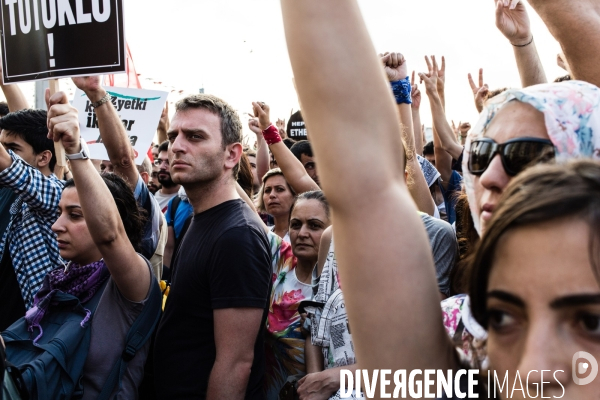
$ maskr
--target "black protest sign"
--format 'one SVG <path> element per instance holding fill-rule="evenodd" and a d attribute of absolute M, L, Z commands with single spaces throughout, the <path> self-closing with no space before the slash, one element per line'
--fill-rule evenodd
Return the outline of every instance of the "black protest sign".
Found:
<path fill-rule="evenodd" d="M 3 81 L 7 83 L 83 75 L 125 72 L 125 44 L 123 24 L 123 7 L 122 0 L 2 0 L 1 12 L 2 24 L 2 55 Z"/>
<path fill-rule="evenodd" d="M 291 115 L 287 125 L 287 129 L 286 130 L 288 137 L 294 140 L 298 141 L 303 140 L 307 140 L 307 132 L 303 118 L 300 111 L 298 111 Z"/>

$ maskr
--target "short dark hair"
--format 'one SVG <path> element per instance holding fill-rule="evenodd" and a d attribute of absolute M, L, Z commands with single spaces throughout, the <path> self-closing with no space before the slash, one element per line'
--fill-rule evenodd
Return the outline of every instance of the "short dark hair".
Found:
<path fill-rule="evenodd" d="M 104 174 L 100 175 L 104 181 L 112 195 L 115 202 L 126 233 L 132 245 L 137 252 L 142 253 L 141 244 L 144 228 L 147 218 L 147 212 L 139 206 L 129 185 L 119 175 L 110 173 L 112 174 Z M 75 187 L 75 182 L 71 179 L 65 183 L 64 189 L 71 187 Z"/>
<path fill-rule="evenodd" d="M 298 202 L 304 200 L 316 200 L 320 202 L 324 209 L 328 218 L 330 218 L 330 207 L 328 202 L 324 194 L 321 190 L 316 190 L 314 191 L 310 191 L 302 193 L 296 197 L 290 209 L 288 220 L 290 220 L 293 211 Z"/>
<path fill-rule="evenodd" d="M 486 101 L 495 97 L 503 93 L 509 89 L 507 88 L 499 88 L 499 89 L 488 91 L 488 94 L 487 94 L 485 99 Z"/>
<path fill-rule="evenodd" d="M 559 77 L 554 80 L 555 83 L 558 83 L 566 81 L 571 81 L 572 79 L 570 75 L 568 73 L 567 75 Z"/>
<path fill-rule="evenodd" d="M 0 129 L 4 130 L 10 135 L 14 135 L 22 139 L 33 148 L 34 154 L 39 154 L 47 150 L 52 153 L 52 157 L 49 163 L 50 170 L 53 171 L 56 163 L 56 158 L 54 150 L 54 142 L 47 137 L 48 132 L 47 121 L 47 111 L 39 109 L 27 109 L 10 113 L 0 119 Z"/>
<path fill-rule="evenodd" d="M 8 105 L 6 102 L 0 102 L 0 117 L 4 117 L 6 115 L 10 113 Z"/>
<path fill-rule="evenodd" d="M 158 146 L 158 153 L 163 152 L 167 152 L 168 150 L 169 145 L 169 141 L 168 140 L 163 142 Z"/>
<path fill-rule="evenodd" d="M 296 141 L 288 137 L 282 140 L 285 145 L 290 149 L 297 143 Z"/>
<path fill-rule="evenodd" d="M 294 156 L 299 160 L 301 159 L 301 155 L 303 154 L 309 157 L 313 157 L 313 154 L 310 142 L 307 140 L 303 140 L 295 143 L 290 149 Z"/>
<path fill-rule="evenodd" d="M 229 144 L 242 143 L 242 124 L 238 114 L 233 107 L 223 100 L 215 96 L 207 94 L 195 94 L 186 97 L 180 100 L 176 104 L 176 111 L 180 112 L 192 109 L 205 109 L 215 114 L 220 117 L 221 121 L 222 145 L 224 150 Z M 239 169 L 239 164 L 233 168 L 233 175 L 236 179 Z"/>
<path fill-rule="evenodd" d="M 434 155 L 434 145 L 433 141 L 429 141 L 423 148 L 423 155 Z"/>

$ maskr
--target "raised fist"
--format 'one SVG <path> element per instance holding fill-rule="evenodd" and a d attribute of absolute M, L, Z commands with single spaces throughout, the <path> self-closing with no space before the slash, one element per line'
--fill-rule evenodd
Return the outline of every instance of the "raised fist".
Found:
<path fill-rule="evenodd" d="M 48 133 L 48 138 L 56 142 L 61 141 L 67 154 L 73 154 L 81 151 L 80 140 L 80 135 L 78 113 L 77 109 L 71 106 L 68 101 L 67 95 L 63 92 L 58 92 L 51 96 L 48 88 L 45 95 L 46 103 L 48 107 L 47 119 Z"/>
<path fill-rule="evenodd" d="M 261 131 L 267 129 L 271 125 L 270 116 L 270 107 L 266 103 L 262 102 L 253 102 L 252 105 L 253 105 L 254 117 L 258 118 L 259 123 Z"/>
<path fill-rule="evenodd" d="M 380 53 L 380 57 L 384 66 L 385 71 L 389 81 L 392 82 L 398 81 L 404 79 L 408 77 L 408 69 L 406 61 L 404 57 L 401 53 L 391 53 L 387 52 L 382 55 Z"/>

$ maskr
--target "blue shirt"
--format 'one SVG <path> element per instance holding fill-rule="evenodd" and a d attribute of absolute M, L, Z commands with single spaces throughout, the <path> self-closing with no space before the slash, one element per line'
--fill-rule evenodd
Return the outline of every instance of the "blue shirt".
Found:
<path fill-rule="evenodd" d="M 444 198 L 446 210 L 448 221 L 448 223 L 453 224 L 456 219 L 455 205 L 456 206 L 457 197 L 462 189 L 462 177 L 457 171 L 452 171 L 452 173 L 446 189 L 444 189 L 440 181 L 440 187 L 442 194 Z"/>
<path fill-rule="evenodd" d="M 135 199 L 142 208 L 146 210 L 148 218 L 143 230 L 143 233 L 140 252 L 148 260 L 152 258 L 157 247 L 160 236 L 160 224 L 161 220 L 160 215 L 162 212 L 157 201 L 148 189 L 140 175 L 134 191 Z"/>
<path fill-rule="evenodd" d="M 168 226 L 172 226 L 174 229 L 176 239 L 179 239 L 183 228 L 187 219 L 193 216 L 193 208 L 188 200 L 181 200 L 177 209 L 174 217 L 174 221 L 171 219 L 172 215 L 172 206 L 173 202 L 176 197 L 175 197 L 169 201 L 166 214 L 165 215 Z"/>

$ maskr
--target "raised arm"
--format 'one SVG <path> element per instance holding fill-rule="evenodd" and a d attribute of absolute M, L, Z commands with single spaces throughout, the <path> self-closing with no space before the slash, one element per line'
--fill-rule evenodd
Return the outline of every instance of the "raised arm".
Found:
<path fill-rule="evenodd" d="M 106 148 L 110 160 L 116 173 L 128 183 L 132 190 L 134 190 L 138 181 L 139 173 L 134 161 L 135 160 L 134 151 L 129 138 L 116 110 L 111 101 L 107 102 L 95 109 L 102 141 Z M 106 90 L 100 85 L 100 79 L 97 75 L 88 77 L 80 77 L 72 78 L 75 85 L 80 89 L 85 92 L 91 102 L 96 102 L 104 98 L 107 94 Z"/>
<path fill-rule="evenodd" d="M 432 258 L 427 237 L 401 173 L 403 161 L 400 123 L 390 91 L 356 1 L 281 0 L 287 43 L 298 91 L 317 160 L 321 169 L 321 183 L 333 210 L 336 249 L 348 312 L 359 362 L 366 370 L 381 369 L 451 368 L 452 347 L 442 326 L 438 292 Z M 389 237 L 395 240 L 382 242 L 381 237 Z"/>
<path fill-rule="evenodd" d="M 259 123 L 258 118 L 252 117 L 248 122 L 250 130 L 256 134 L 257 142 L 256 159 L 257 169 L 257 173 L 260 181 L 262 182 L 262 177 L 269 171 L 270 167 L 270 158 L 268 146 L 265 141 L 262 134 Z"/>
<path fill-rule="evenodd" d="M 279 167 L 283 173 L 286 180 L 297 194 L 309 191 L 320 189 L 314 180 L 309 176 L 301 162 L 297 159 L 287 146 L 280 140 L 279 141 L 269 144 L 269 148 L 276 160 Z M 260 130 L 263 132 L 272 125 L 269 114 L 270 110 L 268 105 L 263 103 L 252 102 L 255 115 L 258 118 Z"/>
<path fill-rule="evenodd" d="M 529 0 L 530 4 L 543 20 L 550 32 L 559 43 L 565 55 L 574 79 L 586 81 L 600 86 L 600 72 L 598 68 L 600 64 L 600 2 L 587 0 Z"/>
<path fill-rule="evenodd" d="M 470 87 L 472 91 L 474 96 L 475 106 L 479 114 L 483 111 L 484 103 L 486 99 L 489 89 L 488 85 L 484 83 L 483 74 L 483 70 L 481 67 L 479 70 L 479 85 L 476 85 L 471 74 L 469 72 L 468 76 Z"/>
<path fill-rule="evenodd" d="M 398 114 L 400 118 L 402 139 L 405 146 L 406 162 L 406 171 L 411 178 L 408 186 L 409 191 L 419 210 L 430 215 L 434 213 L 435 205 L 427 184 L 420 168 L 416 155 L 414 139 L 412 115 L 411 104 L 402 99 L 397 105 Z M 387 53 L 381 57 L 387 77 L 390 82 L 396 82 L 408 78 L 407 74 L 408 70 L 406 61 L 401 53 Z M 410 95 L 412 99 L 413 91 L 411 90 Z"/>
<path fill-rule="evenodd" d="M 0 79 L 0 86 L 3 92 L 7 102 L 10 112 L 14 112 L 19 110 L 26 109 L 30 108 L 30 107 L 23 93 L 20 88 L 17 84 L 11 84 L 7 85 L 3 84 L 2 79 Z M 0 64 L 0 76 L 3 71 Z"/>
<path fill-rule="evenodd" d="M 415 71 L 412 72 L 411 85 L 412 89 L 411 96 L 412 103 L 411 106 L 413 126 L 414 143 L 415 147 L 416 153 L 421 156 L 423 155 L 423 149 L 424 145 L 423 141 L 422 128 L 420 114 L 420 108 L 422 97 L 421 92 L 418 87 L 418 85 L 415 81 Z"/>
<path fill-rule="evenodd" d="M 495 0 L 496 4 L 496 26 L 512 45 L 523 88 L 538 84 L 547 83 L 547 78 L 536 47 L 531 30 L 529 17 L 525 5 L 521 0 L 517 1 L 512 1 L 505 6 L 503 0 Z"/>
<path fill-rule="evenodd" d="M 167 133 L 169 129 L 170 124 L 168 110 L 168 101 L 167 101 L 161 115 L 157 129 L 158 144 L 167 141 Z"/>
<path fill-rule="evenodd" d="M 431 61 L 426 57 L 429 73 L 419 73 L 421 80 L 425 82 L 426 92 L 429 98 L 434 128 L 434 133 L 433 137 L 436 169 L 440 172 L 443 184 L 447 184 L 450 180 L 452 172 L 452 159 L 459 159 L 463 147 L 458 144 L 450 126 L 447 121 L 442 101 L 438 94 L 438 70 L 437 63 L 434 57 Z"/>
<path fill-rule="evenodd" d="M 21 158 L 16 155 L 11 149 L 16 151 L 19 144 L 12 142 L 12 135 L 6 135 L 0 148 L 0 187 L 4 187 L 10 189 L 17 195 L 21 195 L 23 200 L 27 203 L 31 210 L 52 221 L 56 220 L 56 211 L 60 200 L 63 185 L 54 175 L 46 176 L 38 169 L 49 165 L 52 155 L 51 150 L 46 150 L 37 155 L 37 168 L 30 165 Z"/>
<path fill-rule="evenodd" d="M 111 274 L 121 293 L 130 301 L 139 302 L 146 298 L 150 285 L 150 273 L 148 265 L 144 259 L 137 254 L 126 233 L 116 205 L 112 195 L 105 183 L 89 159 L 71 160 L 71 169 L 75 182 L 81 208 L 87 227 Z M 81 147 L 77 111 L 69 104 L 65 92 L 59 92 L 50 97 L 48 90 L 46 96 L 49 107 L 48 116 L 49 137 L 57 141 L 61 141 L 67 154 L 73 154 L 81 151 Z"/>

